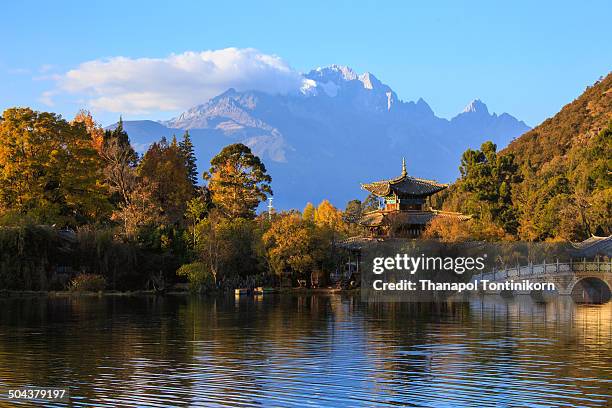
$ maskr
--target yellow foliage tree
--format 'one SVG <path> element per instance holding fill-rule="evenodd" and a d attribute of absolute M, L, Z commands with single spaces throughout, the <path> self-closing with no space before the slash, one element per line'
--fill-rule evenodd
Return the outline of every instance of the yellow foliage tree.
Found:
<path fill-rule="evenodd" d="M 312 272 L 316 267 L 317 253 L 314 224 L 302 219 L 299 214 L 293 213 L 280 215 L 273 223 L 263 236 L 263 240 L 267 253 L 269 263 L 273 271 L 278 275 L 285 273 L 289 273 L 296 277 L 305 277 L 306 274 Z"/>
<path fill-rule="evenodd" d="M 95 221 L 108 215 L 110 207 L 106 194 L 106 189 L 100 181 L 102 164 L 99 157 L 92 145 L 91 139 L 82 123 L 69 123 L 56 114 L 44 112 L 37 112 L 27 108 L 13 108 L 5 111 L 0 121 L 0 209 L 30 215 L 38 222 L 74 225 Z"/>
<path fill-rule="evenodd" d="M 271 178 L 267 173 L 265 166 L 258 157 L 254 155 L 246 145 L 238 143 L 227 146 L 211 160 L 211 167 L 208 172 L 204 173 L 204 177 L 208 182 L 208 188 L 211 194 L 213 203 L 228 218 L 246 218 L 251 219 L 255 217 L 255 211 L 258 205 L 273 193 L 270 186 Z"/>
<path fill-rule="evenodd" d="M 343 223 L 342 212 L 336 208 L 327 200 L 323 200 L 319 205 L 316 210 L 314 216 L 315 223 L 319 226 L 324 226 L 336 231 L 342 229 Z"/>
<path fill-rule="evenodd" d="M 315 220 L 315 214 L 316 210 L 314 206 L 311 202 L 308 202 L 305 207 L 302 214 L 302 218 L 307 221 L 312 222 L 316 221 Z"/>

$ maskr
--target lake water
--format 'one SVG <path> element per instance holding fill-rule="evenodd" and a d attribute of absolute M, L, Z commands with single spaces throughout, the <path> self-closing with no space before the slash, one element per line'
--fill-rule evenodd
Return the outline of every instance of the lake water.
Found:
<path fill-rule="evenodd" d="M 272 295 L 261 298 L 118 297 L 42 298 L 0 299 L 0 388 L 23 386 L 70 387 L 70 406 L 379 406 L 581 406 L 612 406 L 612 304 L 582 307 L 563 297 L 541 304 L 526 295 L 510 299 L 488 297 L 465 303 L 414 304 L 362 304 L 357 296 L 312 296 Z M 66 402 L 54 402 L 58 406 L 68 406 Z"/>

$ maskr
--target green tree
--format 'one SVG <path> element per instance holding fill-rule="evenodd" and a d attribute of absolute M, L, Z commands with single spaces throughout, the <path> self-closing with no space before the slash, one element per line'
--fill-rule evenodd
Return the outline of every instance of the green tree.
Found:
<path fill-rule="evenodd" d="M 353 224 L 358 222 L 362 215 L 362 204 L 360 200 L 356 199 L 348 202 L 345 209 L 343 213 L 343 220 L 348 223 Z"/>
<path fill-rule="evenodd" d="M 514 187 L 514 201 L 517 206 L 520 224 L 519 232 L 521 239 L 532 240 L 567 240 L 578 241 L 593 235 L 609 235 L 612 231 L 612 175 L 609 170 L 612 166 L 612 124 L 598 133 L 572 146 L 567 152 L 563 160 L 558 158 L 549 160 L 543 169 L 533 165 L 530 159 L 525 160 L 521 168 L 523 177 L 523 181 Z"/>
<path fill-rule="evenodd" d="M 120 117 L 119 121 L 114 129 L 110 129 L 105 131 L 103 138 L 103 143 L 107 145 L 113 142 L 117 144 L 119 148 L 126 152 L 131 167 L 136 167 L 138 163 L 138 155 L 135 151 L 131 145 L 129 137 L 123 126 L 123 121 L 121 117 Z"/>
<path fill-rule="evenodd" d="M 513 154 L 497 155 L 495 144 L 490 141 L 483 143 L 480 150 L 468 149 L 462 156 L 460 168 L 461 178 L 459 182 L 460 188 L 465 192 L 469 193 L 470 199 L 466 201 L 464 205 L 469 213 L 476 214 L 478 218 L 486 218 L 488 212 L 493 222 L 500 226 L 509 234 L 516 234 L 519 226 L 517 212 L 512 199 L 512 186 L 521 180 L 518 170 L 518 166 L 514 163 L 514 158 Z"/>
<path fill-rule="evenodd" d="M 215 283 L 221 283 L 225 281 L 258 273 L 262 264 L 257 251 L 257 242 L 260 238 L 255 223 L 251 220 L 240 218 L 231 219 L 224 216 L 216 208 L 209 212 L 207 217 L 198 223 L 197 228 L 198 241 L 197 246 L 198 257 L 213 277 Z"/>
<path fill-rule="evenodd" d="M 376 196 L 372 194 L 368 194 L 368 195 L 361 205 L 362 209 L 362 213 L 378 210 L 380 206 L 380 199 Z"/>
<path fill-rule="evenodd" d="M 184 276 L 188 278 L 192 290 L 199 292 L 215 288 L 215 283 L 214 278 L 208 265 L 203 262 L 199 261 L 183 265 L 176 272 L 177 276 Z"/>
<path fill-rule="evenodd" d="M 211 207 L 210 201 L 205 191 L 200 191 L 196 196 L 187 202 L 185 217 L 186 216 L 190 223 L 192 243 L 194 249 L 197 248 L 198 241 L 197 228 L 198 224 L 205 218 Z"/>
<path fill-rule="evenodd" d="M 271 178 L 267 173 L 263 162 L 251 152 L 250 148 L 241 143 L 227 146 L 211 160 L 211 167 L 208 172 L 204 173 L 204 177 L 208 182 L 208 188 L 211 193 L 213 203 L 226 217 L 251 219 L 255 217 L 255 210 L 260 203 L 266 201 L 268 196 L 273 194 L 270 186 Z"/>
<path fill-rule="evenodd" d="M 185 166 L 187 170 L 188 177 L 192 184 L 194 191 L 197 187 L 198 177 L 197 165 L 196 162 L 196 158 L 192 141 L 188 131 L 185 131 L 182 139 L 179 144 L 179 147 L 185 161 Z"/>

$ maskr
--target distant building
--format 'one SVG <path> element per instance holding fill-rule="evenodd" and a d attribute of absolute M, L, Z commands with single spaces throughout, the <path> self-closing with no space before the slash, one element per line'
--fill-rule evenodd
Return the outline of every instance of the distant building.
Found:
<path fill-rule="evenodd" d="M 467 220 L 471 217 L 458 213 L 441 211 L 431 208 L 431 196 L 445 189 L 449 185 L 430 180 L 407 176 L 405 161 L 402 160 L 402 172 L 400 176 L 389 180 L 385 180 L 362 184 L 362 188 L 380 198 L 384 201 L 384 207 L 364 214 L 359 221 L 361 225 L 367 228 L 371 237 L 399 237 L 416 238 L 420 236 L 428 223 L 437 217 L 450 217 L 462 220 Z"/>
<path fill-rule="evenodd" d="M 572 256 L 575 258 L 591 258 L 602 257 L 605 259 L 612 259 L 612 235 L 605 237 L 593 236 L 579 243 L 572 243 Z"/>
<path fill-rule="evenodd" d="M 363 250 L 384 241 L 392 241 L 396 239 L 417 238 L 421 235 L 429 222 L 438 217 L 449 217 L 464 221 L 472 217 L 459 213 L 436 210 L 431 207 L 431 196 L 445 189 L 448 185 L 429 180 L 408 176 L 404 159 L 402 160 L 402 171 L 401 176 L 391 179 L 362 184 L 363 189 L 380 198 L 383 202 L 383 207 L 363 214 L 358 222 L 369 232 L 364 236 L 357 236 L 348 238 L 337 243 L 337 246 L 347 251 L 348 261 L 341 265 L 330 277 L 333 282 L 343 279 L 359 280 Z"/>

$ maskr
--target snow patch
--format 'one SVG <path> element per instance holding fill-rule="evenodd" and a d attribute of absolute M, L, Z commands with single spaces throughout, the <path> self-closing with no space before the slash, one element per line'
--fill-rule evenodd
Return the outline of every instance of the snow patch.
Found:
<path fill-rule="evenodd" d="M 475 112 L 484 112 L 488 113 L 488 109 L 486 105 L 479 99 L 474 99 L 463 109 L 462 113 Z"/>
<path fill-rule="evenodd" d="M 300 91 L 303 95 L 310 96 L 318 95 L 317 94 L 317 82 L 311 79 L 305 78 L 304 77 Z"/>

